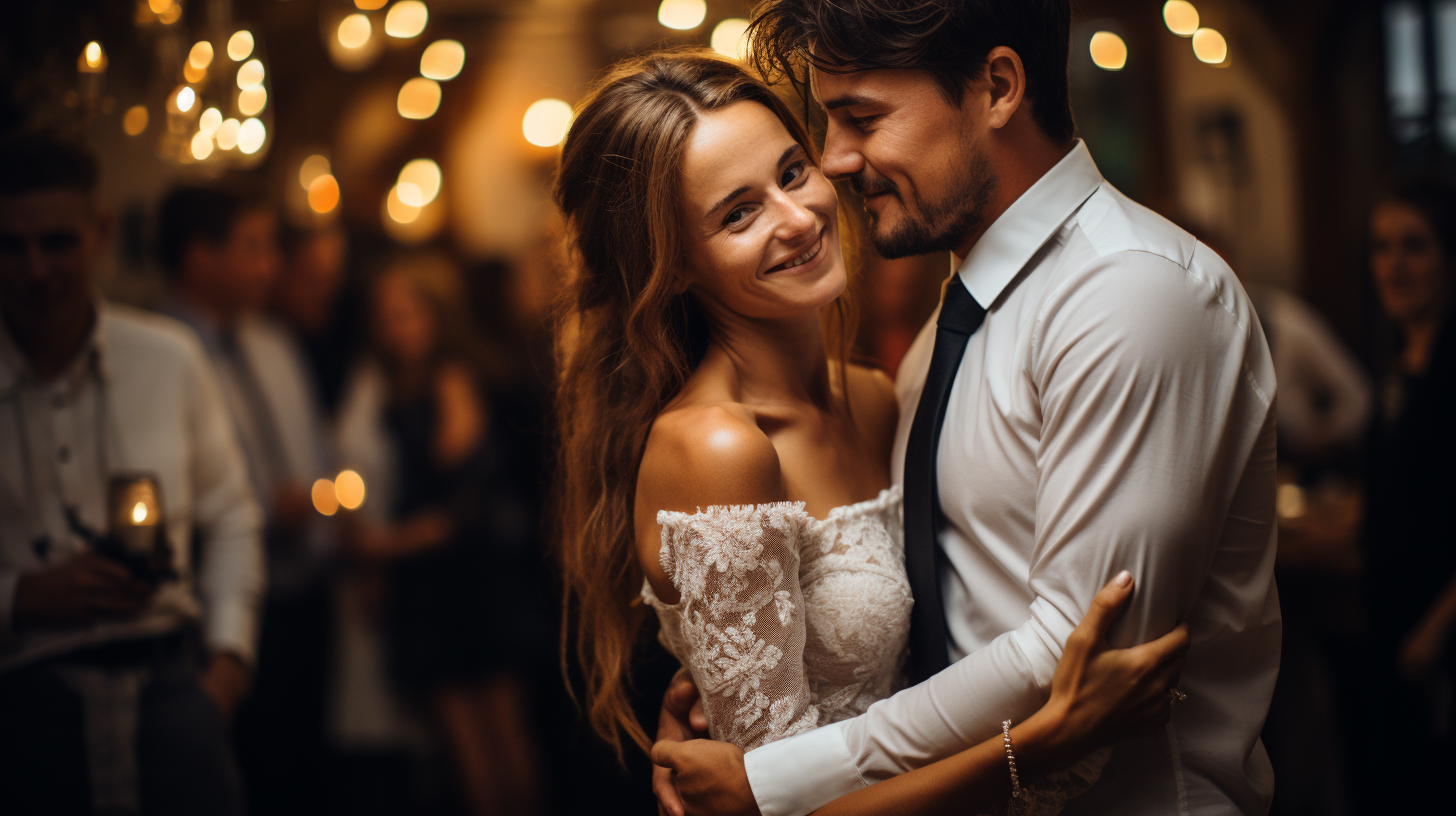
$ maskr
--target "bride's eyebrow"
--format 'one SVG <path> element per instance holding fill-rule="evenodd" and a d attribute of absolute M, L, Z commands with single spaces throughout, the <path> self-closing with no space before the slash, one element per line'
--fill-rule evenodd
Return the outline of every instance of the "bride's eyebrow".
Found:
<path fill-rule="evenodd" d="M 750 190 L 751 186 L 745 185 L 739 187 L 720 200 L 705 212 L 704 218 L 710 218 L 716 213 L 733 202 L 737 198 Z M 803 147 L 795 141 L 783 152 L 777 161 L 776 168 L 782 168 L 797 153 L 803 152 Z"/>

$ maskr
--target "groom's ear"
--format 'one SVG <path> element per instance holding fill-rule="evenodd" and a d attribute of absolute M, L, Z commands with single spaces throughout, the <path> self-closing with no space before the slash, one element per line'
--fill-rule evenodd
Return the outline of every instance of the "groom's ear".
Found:
<path fill-rule="evenodd" d="M 987 53 L 985 75 L 989 88 L 988 124 L 993 128 L 1000 128 L 1006 125 L 1019 108 L 1025 95 L 1026 75 L 1020 56 L 1009 47 L 997 46 Z"/>

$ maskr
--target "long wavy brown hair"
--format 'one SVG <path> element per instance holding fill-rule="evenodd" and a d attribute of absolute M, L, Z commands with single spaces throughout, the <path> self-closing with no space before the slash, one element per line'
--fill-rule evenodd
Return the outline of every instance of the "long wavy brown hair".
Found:
<path fill-rule="evenodd" d="M 767 106 L 816 163 L 818 153 L 799 119 L 773 91 L 736 64 L 697 49 L 661 52 L 628 59 L 608 69 L 583 100 L 563 147 L 553 196 L 567 219 L 569 275 L 559 313 L 557 413 L 560 451 L 555 474 L 557 531 L 565 584 L 561 646 L 564 671 L 573 652 L 581 670 L 586 714 L 595 731 L 621 754 L 623 732 L 646 752 L 651 742 L 631 708 L 630 667 L 650 612 L 637 601 L 644 577 L 636 558 L 633 520 L 636 480 L 649 428 L 701 360 L 709 341 L 708 326 L 691 293 L 681 293 L 674 280 L 686 261 L 680 201 L 682 155 L 700 115 L 746 100 Z M 826 346 L 841 384 L 855 316 L 847 295 L 823 311 Z"/>

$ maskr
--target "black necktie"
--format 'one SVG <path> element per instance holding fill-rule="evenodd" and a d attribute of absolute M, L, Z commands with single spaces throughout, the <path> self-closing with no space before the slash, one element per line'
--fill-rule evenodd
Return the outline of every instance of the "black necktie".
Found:
<path fill-rule="evenodd" d="M 958 275 L 949 279 L 937 323 L 937 332 L 927 376 L 914 417 L 906 448 L 904 478 L 904 523 L 906 568 L 914 600 L 911 617 L 910 664 L 912 684 L 921 682 L 948 666 L 946 627 L 939 582 L 938 560 L 943 557 L 937 542 L 941 514 L 936 473 L 936 454 L 949 396 L 970 336 L 980 327 L 986 313 L 965 288 Z"/>

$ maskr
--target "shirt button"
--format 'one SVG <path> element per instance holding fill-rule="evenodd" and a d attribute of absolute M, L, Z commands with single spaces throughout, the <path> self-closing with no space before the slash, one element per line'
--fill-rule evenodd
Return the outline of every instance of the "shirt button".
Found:
<path fill-rule="evenodd" d="M 57 454 L 60 462 L 64 464 L 68 462 L 70 458 L 70 452 L 69 448 L 64 446 L 59 449 Z"/>

